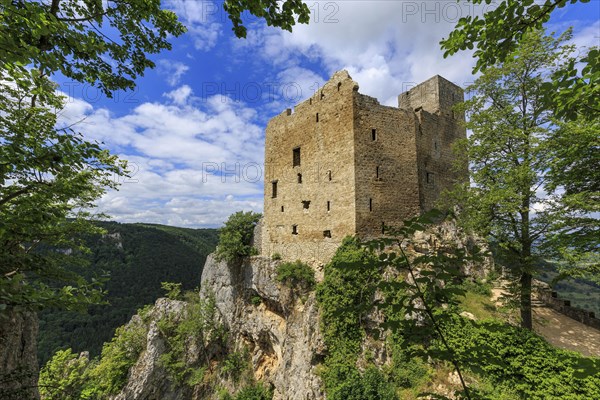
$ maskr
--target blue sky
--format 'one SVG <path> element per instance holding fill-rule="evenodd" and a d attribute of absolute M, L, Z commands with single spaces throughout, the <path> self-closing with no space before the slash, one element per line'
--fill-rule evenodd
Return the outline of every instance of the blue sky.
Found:
<path fill-rule="evenodd" d="M 165 5 L 176 12 L 189 31 L 181 37 L 172 39 L 173 50 L 152 56 L 158 67 L 138 80 L 135 92 L 117 92 L 113 99 L 106 99 L 95 87 L 59 80 L 62 90 L 70 96 L 61 119 L 73 124 L 90 139 L 99 140 L 114 153 L 129 161 L 132 172 L 131 179 L 118 178 L 122 184 L 119 191 L 110 191 L 98 201 L 98 208 L 120 222 L 148 222 L 190 227 L 218 227 L 236 210 L 262 211 L 262 183 L 264 128 L 271 117 L 307 98 L 337 70 L 346 69 L 359 84 L 361 92 L 378 98 L 382 104 L 396 105 L 396 95 L 437 73 L 464 87 L 474 80 L 471 71 L 474 61 L 467 51 L 444 60 L 438 42 L 450 32 L 460 16 L 481 13 L 495 4 L 475 6 L 453 1 L 377 1 L 373 0 L 335 1 L 307 1 L 312 13 L 310 25 L 297 25 L 292 33 L 269 27 L 254 17 L 247 18 L 248 39 L 236 39 L 220 1 L 167 0 Z M 593 0 L 589 3 L 570 5 L 554 13 L 548 25 L 549 30 L 563 31 L 568 26 L 574 26 L 574 41 L 579 47 L 600 45 L 600 0 Z"/>

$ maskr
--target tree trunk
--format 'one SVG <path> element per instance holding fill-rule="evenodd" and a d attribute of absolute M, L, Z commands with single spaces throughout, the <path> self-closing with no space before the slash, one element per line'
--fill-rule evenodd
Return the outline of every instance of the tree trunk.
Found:
<path fill-rule="evenodd" d="M 532 292 L 532 276 L 529 272 L 525 271 L 521 273 L 520 284 L 520 301 L 521 323 L 521 327 L 531 330 L 533 329 L 532 316 L 532 308 L 531 304 Z"/>

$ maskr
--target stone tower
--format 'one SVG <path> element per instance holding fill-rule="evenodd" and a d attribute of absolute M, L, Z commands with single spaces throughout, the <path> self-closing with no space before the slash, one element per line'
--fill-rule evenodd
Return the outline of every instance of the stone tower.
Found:
<path fill-rule="evenodd" d="M 452 112 L 452 105 L 463 100 L 463 90 L 440 76 L 435 76 L 399 96 L 399 107 L 382 106 L 376 99 L 359 93 L 358 86 L 345 70 L 336 73 L 314 96 L 270 120 L 266 131 L 264 203 L 264 217 L 261 236 L 263 255 L 279 253 L 286 260 L 301 260 L 314 264 L 327 263 L 345 236 L 356 235 L 362 238 L 372 238 L 381 235 L 383 225 L 398 226 L 406 219 L 432 208 L 441 192 L 466 175 L 454 173 L 451 146 L 454 141 L 466 137 L 466 132 L 460 121 L 465 117 Z"/>

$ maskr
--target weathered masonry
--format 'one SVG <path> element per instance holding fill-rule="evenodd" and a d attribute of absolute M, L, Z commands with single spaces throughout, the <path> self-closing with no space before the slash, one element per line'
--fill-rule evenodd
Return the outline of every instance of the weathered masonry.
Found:
<path fill-rule="evenodd" d="M 440 193 L 465 175 L 454 172 L 451 146 L 457 139 L 466 138 L 466 133 L 460 122 L 465 116 L 454 113 L 451 106 L 463 100 L 463 90 L 440 76 L 436 76 L 400 95 L 398 108 L 380 105 L 377 99 L 358 93 L 358 86 L 345 70 L 338 72 L 312 97 L 270 120 L 266 130 L 264 215 L 261 251 L 267 255 L 277 253 L 290 260 L 300 259 L 312 263 L 326 263 L 346 235 L 354 235 L 365 238 L 380 236 L 384 225 L 399 225 L 403 220 L 432 208 Z"/>

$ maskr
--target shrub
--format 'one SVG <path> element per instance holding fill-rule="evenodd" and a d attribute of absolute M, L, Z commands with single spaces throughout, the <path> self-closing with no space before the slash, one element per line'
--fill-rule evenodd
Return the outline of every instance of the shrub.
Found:
<path fill-rule="evenodd" d="M 89 360 L 84 357 L 80 357 L 76 354 L 72 353 L 71 348 L 63 351 L 58 351 L 46 364 L 40 371 L 39 382 L 39 390 L 41 397 L 45 400 L 79 400 L 86 380 L 85 373 L 89 364 Z"/>
<path fill-rule="evenodd" d="M 182 284 L 180 283 L 166 282 L 161 282 L 161 288 L 164 290 L 167 297 L 168 298 L 172 300 L 181 300 L 182 296 L 181 289 Z"/>
<path fill-rule="evenodd" d="M 290 262 L 280 264 L 277 268 L 277 281 L 282 283 L 290 287 L 296 287 L 300 286 L 308 290 L 312 290 L 316 284 L 316 282 L 313 269 L 308 265 L 298 260 L 292 263 Z"/>
<path fill-rule="evenodd" d="M 233 396 L 223 388 L 218 393 L 219 400 L 271 400 L 273 396 L 272 390 L 266 387 L 261 383 L 257 383 L 257 384 L 243 388 L 237 395 Z"/>
<path fill-rule="evenodd" d="M 276 252 L 277 253 L 273 253 L 271 257 L 273 261 L 274 260 L 281 260 L 282 258 L 281 254 Z"/>
<path fill-rule="evenodd" d="M 257 295 L 258 296 L 253 296 L 251 299 L 251 303 L 255 306 L 260 306 L 258 305 L 262 304 L 262 299 L 261 297 Z"/>
<path fill-rule="evenodd" d="M 273 395 L 271 390 L 266 387 L 261 383 L 244 388 L 233 398 L 236 400 L 271 400 Z"/>
<path fill-rule="evenodd" d="M 217 314 L 216 303 L 213 293 L 209 292 L 204 299 L 195 291 L 185 293 L 186 307 L 184 313 L 178 321 L 167 316 L 158 322 L 158 326 L 167 343 L 167 351 L 160 356 L 160 363 L 168 372 L 171 379 L 178 383 L 193 386 L 202 380 L 205 370 L 198 365 L 191 365 L 185 357 L 190 343 L 197 343 L 200 350 L 203 354 L 199 362 L 206 362 L 205 345 L 210 342 L 224 342 L 224 329 L 217 321 Z"/>
<path fill-rule="evenodd" d="M 216 252 L 216 257 L 217 261 L 235 262 L 244 257 L 256 254 L 256 249 L 251 246 L 254 228 L 260 219 L 262 215 L 258 213 L 250 212 L 245 213 L 241 211 L 231 215 L 225 225 L 220 231 L 219 236 L 219 243 Z"/>
<path fill-rule="evenodd" d="M 224 361 L 221 367 L 221 371 L 224 375 L 229 376 L 236 384 L 240 378 L 242 373 L 248 368 L 249 356 L 247 351 L 241 352 L 236 351 L 228 355 Z"/>
<path fill-rule="evenodd" d="M 397 399 L 394 388 L 383 373 L 373 365 L 368 366 L 362 374 L 356 366 L 361 352 L 361 343 L 365 335 L 364 319 L 372 304 L 376 289 L 376 285 L 382 277 L 373 254 L 361 246 L 357 239 L 347 237 L 325 269 L 324 281 L 317 287 L 317 298 L 322 316 L 321 325 L 325 341 L 329 350 L 324 366 L 320 372 L 328 398 L 332 400 L 388 400 Z"/>
<path fill-rule="evenodd" d="M 493 284 L 490 282 L 485 282 L 475 281 L 467 279 L 462 282 L 461 287 L 464 291 L 490 297 L 492 294 L 492 290 Z"/>
<path fill-rule="evenodd" d="M 91 399 L 105 399 L 109 395 L 118 393 L 126 384 L 129 370 L 135 363 L 141 353 L 145 348 L 147 331 L 144 325 L 130 324 L 117 328 L 115 335 L 111 341 L 104 344 L 102 349 L 100 361 L 96 363 L 91 363 L 89 369 L 86 374 L 89 380 L 82 394 L 82 398 Z"/>
<path fill-rule="evenodd" d="M 461 363 L 473 371 L 487 378 L 495 385 L 505 385 L 518 394 L 520 398 L 535 399 L 591 399 L 600 398 L 600 359 L 587 358 L 575 353 L 555 348 L 533 332 L 492 320 L 477 322 L 455 317 L 444 328 L 447 333 L 447 339 Z"/>

